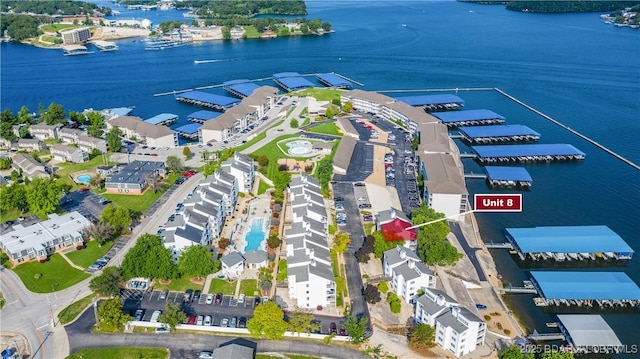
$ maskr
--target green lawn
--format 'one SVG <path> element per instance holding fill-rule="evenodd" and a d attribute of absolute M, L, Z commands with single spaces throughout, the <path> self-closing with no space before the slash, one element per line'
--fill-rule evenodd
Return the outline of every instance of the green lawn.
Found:
<path fill-rule="evenodd" d="M 31 291 L 37 293 L 48 293 L 65 289 L 89 277 L 89 274 L 71 267 L 58 253 L 50 256 L 48 261 L 44 263 L 40 263 L 36 261 L 24 263 L 16 266 L 13 270 L 21 279 L 26 288 Z M 36 278 L 36 274 L 40 274 L 40 278 Z"/>
<path fill-rule="evenodd" d="M 340 100 L 341 94 L 345 92 L 342 90 L 331 89 L 321 88 L 310 88 L 297 92 L 292 93 L 291 96 L 308 96 L 313 97 L 320 101 L 331 101 L 335 99 Z"/>
<path fill-rule="evenodd" d="M 48 25 L 44 25 L 40 28 L 44 31 L 51 31 L 56 32 L 60 30 L 68 29 L 69 28 L 82 27 L 81 25 L 67 24 L 46 24 Z"/>
<path fill-rule="evenodd" d="M 240 285 L 240 289 L 239 293 L 243 293 L 247 296 L 255 296 L 257 291 L 259 293 L 258 283 L 256 279 L 246 279 L 241 281 Z M 235 291 L 235 286 L 234 289 Z"/>
<path fill-rule="evenodd" d="M 265 138 L 266 138 L 266 132 L 262 132 L 258 134 L 253 138 L 247 142 L 239 146 L 233 148 L 235 152 L 240 152 Z"/>
<path fill-rule="evenodd" d="M 59 312 L 58 316 L 59 322 L 63 325 L 67 324 L 71 322 L 79 315 L 97 298 L 97 294 L 91 294 L 71 304 Z"/>
<path fill-rule="evenodd" d="M 265 172 L 264 173 L 266 177 L 272 179 L 278 170 L 278 165 L 277 161 L 282 158 L 293 157 L 288 156 L 283 152 L 282 147 L 279 146 L 278 142 L 291 138 L 298 137 L 300 136 L 297 134 L 281 135 L 275 139 L 259 149 L 252 154 L 257 156 L 264 155 L 269 159 L 269 163 Z M 304 161 L 308 158 L 295 158 L 299 160 Z"/>
<path fill-rule="evenodd" d="M 103 193 L 102 196 L 109 199 L 118 206 L 121 206 L 142 214 L 156 202 L 161 196 L 181 174 L 172 173 L 158 186 L 159 190 L 155 194 L 153 190 L 148 189 L 141 195 L 111 194 Z"/>
<path fill-rule="evenodd" d="M 265 193 L 271 186 L 267 183 L 262 180 L 260 180 L 258 188 L 258 195 Z"/>
<path fill-rule="evenodd" d="M 109 250 L 113 244 L 113 241 L 109 241 L 100 247 L 96 241 L 91 241 L 86 244 L 86 248 L 81 250 L 76 250 L 66 253 L 66 256 L 75 264 L 82 267 L 86 268 L 93 264 L 99 258 L 105 255 Z"/>
<path fill-rule="evenodd" d="M 162 348 L 127 347 L 112 347 L 110 348 L 85 348 L 67 357 L 67 359 L 81 359 L 85 358 L 98 359 L 166 359 L 170 357 L 170 353 L 168 349 Z"/>
<path fill-rule="evenodd" d="M 79 185 L 69 178 L 69 174 L 74 173 L 80 171 L 89 171 L 93 170 L 99 166 L 105 165 L 104 161 L 103 156 L 97 156 L 92 159 L 86 162 L 82 163 L 60 163 L 56 165 L 60 167 L 56 170 L 56 174 L 59 178 L 58 181 L 69 184 L 74 188 L 86 187 L 83 183 Z M 107 164 L 115 164 L 112 162 L 107 162 Z M 107 158 L 106 154 L 104 157 Z"/>
<path fill-rule="evenodd" d="M 335 123 L 325 123 L 320 125 L 311 127 L 307 129 L 307 131 L 315 133 L 327 134 L 332 135 L 336 135 L 341 136 L 342 134 L 341 132 Z"/>
<path fill-rule="evenodd" d="M 223 279 L 217 279 L 217 278 L 212 280 L 209 289 L 208 293 L 221 293 L 225 295 L 235 295 L 236 281 L 230 282 Z"/>
<path fill-rule="evenodd" d="M 246 32 L 246 37 L 250 39 L 253 38 L 260 38 L 261 34 L 258 31 L 254 26 L 243 26 L 243 28 Z"/>
<path fill-rule="evenodd" d="M 307 117 L 302 123 L 300 126 L 303 127 L 309 125 L 311 120 L 309 120 L 311 119 Z"/>
<path fill-rule="evenodd" d="M 188 278 L 180 278 L 176 279 L 172 279 L 170 283 L 165 285 L 158 282 L 158 281 L 154 282 L 154 290 L 160 290 L 167 289 L 171 291 L 179 291 L 183 292 L 188 289 L 197 290 L 202 290 L 204 285 L 200 284 L 194 283 Z"/>

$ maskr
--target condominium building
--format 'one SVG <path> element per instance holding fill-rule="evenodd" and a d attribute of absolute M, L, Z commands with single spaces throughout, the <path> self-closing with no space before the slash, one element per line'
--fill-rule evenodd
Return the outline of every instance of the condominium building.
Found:
<path fill-rule="evenodd" d="M 27 139 L 23 138 L 18 140 L 18 149 L 20 150 L 24 150 L 30 152 L 37 152 L 42 150 L 46 147 L 45 146 L 44 142 L 38 139 Z"/>
<path fill-rule="evenodd" d="M 57 139 L 59 132 L 62 127 L 62 124 L 48 125 L 44 123 L 40 123 L 29 126 L 28 131 L 31 136 L 40 140 Z"/>
<path fill-rule="evenodd" d="M 12 157 L 12 167 L 16 170 L 22 173 L 23 176 L 32 180 L 36 178 L 49 178 L 51 175 L 51 169 L 44 164 L 37 161 L 32 157 L 30 155 L 18 153 Z"/>
<path fill-rule="evenodd" d="M 59 32 L 65 45 L 72 44 L 79 44 L 83 43 L 87 41 L 91 38 L 91 34 L 89 28 L 85 27 L 77 28 L 73 29 L 65 30 Z"/>
<path fill-rule="evenodd" d="M 107 130 L 111 130 L 113 127 L 117 127 L 122 131 L 124 136 L 129 139 L 134 139 L 139 142 L 154 147 L 168 147 L 172 148 L 178 146 L 178 141 L 177 132 L 174 131 L 163 125 L 154 125 L 146 122 L 140 118 L 131 116 L 121 116 L 112 118 L 107 121 Z"/>
<path fill-rule="evenodd" d="M 238 152 L 234 154 L 234 156 L 228 159 L 221 164 L 222 169 L 236 178 L 238 183 L 238 187 L 241 192 L 249 193 L 252 191 L 255 174 L 255 164 L 252 158 Z"/>
<path fill-rule="evenodd" d="M 79 148 L 62 144 L 55 144 L 50 147 L 50 151 L 53 158 L 58 161 L 65 162 L 80 163 L 88 161 L 88 154 Z"/>
<path fill-rule="evenodd" d="M 107 176 L 105 183 L 106 193 L 128 194 L 133 194 L 140 195 L 150 186 L 157 182 L 158 177 L 165 177 L 167 173 L 164 162 L 156 161 L 134 161 L 120 169 L 120 171 L 111 175 Z"/>
<path fill-rule="evenodd" d="M 414 251 L 405 247 L 397 246 L 397 247 L 384 252 L 383 261 L 383 271 L 386 277 L 391 277 L 391 289 L 401 298 L 407 303 L 414 303 L 417 296 L 418 290 L 423 290 L 426 288 L 436 288 L 436 278 L 432 271 L 422 262 Z"/>

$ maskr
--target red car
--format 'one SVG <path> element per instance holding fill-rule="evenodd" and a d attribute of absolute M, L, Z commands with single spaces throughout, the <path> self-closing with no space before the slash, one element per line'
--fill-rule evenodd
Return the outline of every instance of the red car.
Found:
<path fill-rule="evenodd" d="M 79 190 L 82 192 L 86 192 L 90 191 L 90 189 L 86 187 L 84 187 Z"/>
<path fill-rule="evenodd" d="M 188 318 L 187 324 L 192 325 L 194 325 L 196 321 L 196 316 L 192 315 Z"/>
<path fill-rule="evenodd" d="M 188 178 L 194 175 L 195 174 L 190 171 L 187 171 L 182 173 L 182 177 Z"/>

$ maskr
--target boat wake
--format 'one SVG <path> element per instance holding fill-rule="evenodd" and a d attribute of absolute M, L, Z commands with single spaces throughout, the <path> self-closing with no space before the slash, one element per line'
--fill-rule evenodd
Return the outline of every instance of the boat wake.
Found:
<path fill-rule="evenodd" d="M 222 62 L 229 61 L 233 61 L 233 59 L 213 59 L 211 60 L 194 60 L 195 65 L 196 64 L 209 63 Z"/>

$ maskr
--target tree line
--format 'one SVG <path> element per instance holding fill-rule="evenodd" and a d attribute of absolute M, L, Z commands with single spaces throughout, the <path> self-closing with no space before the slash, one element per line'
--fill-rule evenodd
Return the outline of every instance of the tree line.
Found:
<path fill-rule="evenodd" d="M 640 1 L 615 1 L 605 0 L 583 1 L 576 0 L 562 1 L 537 0 L 521 1 L 487 0 L 457 0 L 462 2 L 466 2 L 492 5 L 497 4 L 505 4 L 507 10 L 546 13 L 586 12 L 594 12 L 613 11 L 637 5 Z"/>
<path fill-rule="evenodd" d="M 194 13 L 199 16 L 205 18 L 227 18 L 240 15 L 241 16 L 252 17 L 258 15 L 307 15 L 306 3 L 302 0 L 254 0 L 250 1 L 242 0 L 231 0 L 223 1 L 211 0 L 209 1 L 190 1 L 176 3 L 176 8 L 194 8 Z"/>
<path fill-rule="evenodd" d="M 26 13 L 48 15 L 93 15 L 95 11 L 99 11 L 101 13 L 107 15 L 111 15 L 111 9 L 106 7 L 100 7 L 95 4 L 83 1 L 67 0 L 45 1 L 4 0 L 0 4 L 0 11 L 5 12 L 11 11 L 14 13 Z"/>

